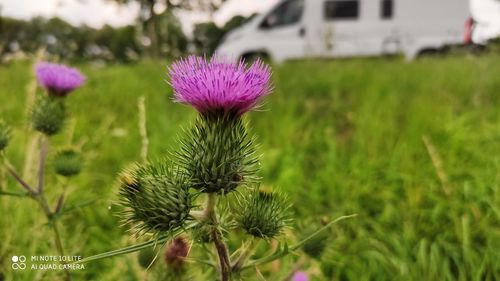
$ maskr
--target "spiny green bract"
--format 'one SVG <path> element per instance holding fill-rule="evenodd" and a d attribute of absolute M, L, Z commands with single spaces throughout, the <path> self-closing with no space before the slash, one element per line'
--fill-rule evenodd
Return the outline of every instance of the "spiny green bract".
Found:
<path fill-rule="evenodd" d="M 0 122 L 0 151 L 4 150 L 7 146 L 10 140 L 10 129 L 1 119 Z"/>
<path fill-rule="evenodd" d="M 131 229 L 138 234 L 143 234 L 147 232 L 151 232 L 156 234 L 178 230 L 184 226 L 184 224 L 189 217 L 189 213 L 193 205 L 193 198 L 189 191 L 189 179 L 180 169 L 163 164 L 151 165 L 137 166 L 122 173 L 120 179 L 121 185 L 120 189 L 121 199 L 120 204 L 125 207 L 124 214 L 124 222 L 131 225 Z"/>
<path fill-rule="evenodd" d="M 219 230 L 226 234 L 231 230 L 237 228 L 237 224 L 234 220 L 230 210 L 229 206 L 219 206 L 217 216 L 218 225 L 215 225 L 209 221 L 201 222 L 192 228 L 190 230 L 191 234 L 191 238 L 195 241 L 202 244 L 211 243 L 213 242 L 212 235 L 213 230 Z"/>
<path fill-rule="evenodd" d="M 191 236 L 193 240 L 197 242 L 203 244 L 210 243 L 214 242 L 211 236 L 212 231 L 217 227 L 211 224 L 201 223 L 191 229 Z"/>
<path fill-rule="evenodd" d="M 61 130 L 64 124 L 66 115 L 64 102 L 62 98 L 43 96 L 39 96 L 33 108 L 31 119 L 33 128 L 49 136 L 55 135 L 57 133 Z"/>
<path fill-rule="evenodd" d="M 68 150 L 63 150 L 57 153 L 54 158 L 53 163 L 56 173 L 63 176 L 68 177 L 73 176 L 79 174 L 82 168 L 83 161 L 80 154 L 75 151 L 71 149 L 66 149 Z"/>
<path fill-rule="evenodd" d="M 273 238 L 281 234 L 284 228 L 290 224 L 291 220 L 289 212 L 290 204 L 287 197 L 282 192 L 267 192 L 257 189 L 255 189 L 241 199 L 241 207 L 238 216 L 238 220 L 241 227 L 250 235 L 260 238 Z"/>
<path fill-rule="evenodd" d="M 255 174 L 258 169 L 258 160 L 255 154 L 253 139 L 248 136 L 244 125 L 241 119 L 226 115 L 205 115 L 198 118 L 194 126 L 181 141 L 183 145 L 177 155 L 182 166 L 190 176 L 192 181 L 192 187 L 206 193 L 217 193 L 224 194 L 232 191 L 239 185 L 246 182 L 251 182 L 255 180 Z"/>

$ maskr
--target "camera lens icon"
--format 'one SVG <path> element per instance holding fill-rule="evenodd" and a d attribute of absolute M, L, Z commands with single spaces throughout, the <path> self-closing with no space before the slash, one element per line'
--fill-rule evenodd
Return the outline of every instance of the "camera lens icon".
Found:
<path fill-rule="evenodd" d="M 12 269 L 17 270 L 24 270 L 26 267 L 26 257 L 24 256 L 12 256 Z"/>

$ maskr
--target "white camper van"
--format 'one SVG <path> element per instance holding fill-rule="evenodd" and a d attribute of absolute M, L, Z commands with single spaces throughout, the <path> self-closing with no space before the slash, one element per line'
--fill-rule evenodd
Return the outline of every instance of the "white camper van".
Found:
<path fill-rule="evenodd" d="M 465 38 L 471 37 L 472 27 L 464 26 L 471 23 L 468 0 L 282 0 L 268 12 L 257 16 L 246 24 L 228 34 L 218 48 L 217 53 L 233 57 L 247 57 L 255 55 L 265 55 L 278 62 L 290 59 L 297 59 L 311 57 L 336 57 L 373 56 L 403 52 L 407 58 L 412 58 L 422 52 L 438 49 L 448 45 L 462 44 Z"/>

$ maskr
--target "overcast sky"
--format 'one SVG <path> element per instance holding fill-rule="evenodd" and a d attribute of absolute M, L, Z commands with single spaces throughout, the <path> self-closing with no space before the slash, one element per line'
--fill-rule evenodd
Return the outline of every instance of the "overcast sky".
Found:
<path fill-rule="evenodd" d="M 120 6 L 109 0 L 0 0 L 0 5 L 2 6 L 1 15 L 18 18 L 27 19 L 37 15 L 48 16 L 59 16 L 73 24 L 80 24 L 84 23 L 94 27 L 99 27 L 106 23 L 115 26 L 119 26 L 132 23 L 136 18 L 139 8 L 137 4 L 133 3 L 126 6 Z M 229 0 L 215 16 L 215 20 L 218 24 L 222 24 L 234 15 L 239 14 L 246 15 L 265 10 L 279 0 Z M 497 0 L 472 0 L 472 10 L 476 18 L 481 18 L 488 17 L 500 22 L 498 5 L 491 5 Z M 186 32 L 190 32 L 191 23 L 204 20 L 202 16 L 194 14 L 180 14 Z"/>

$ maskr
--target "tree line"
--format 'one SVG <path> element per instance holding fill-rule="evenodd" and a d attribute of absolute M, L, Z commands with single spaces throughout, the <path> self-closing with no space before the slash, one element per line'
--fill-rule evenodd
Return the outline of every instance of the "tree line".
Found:
<path fill-rule="evenodd" d="M 145 56 L 154 57 L 175 58 L 187 53 L 212 54 L 226 33 L 244 23 L 248 19 L 242 16 L 236 16 L 229 20 L 224 26 L 220 27 L 211 21 L 195 24 L 192 36 L 188 36 L 183 32 L 181 23 L 171 10 L 166 9 L 163 13 L 155 14 L 155 29 L 149 29 L 151 18 L 139 19 L 136 24 L 122 27 L 114 27 L 106 25 L 98 29 L 87 26 L 74 26 L 59 18 L 50 18 L 36 17 L 29 20 L 22 20 L 5 17 L 0 17 L 0 61 L 4 61 L 10 56 L 22 54 L 31 54 L 42 48 L 49 54 L 67 60 L 96 60 L 129 62 Z"/>

